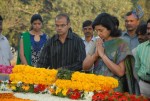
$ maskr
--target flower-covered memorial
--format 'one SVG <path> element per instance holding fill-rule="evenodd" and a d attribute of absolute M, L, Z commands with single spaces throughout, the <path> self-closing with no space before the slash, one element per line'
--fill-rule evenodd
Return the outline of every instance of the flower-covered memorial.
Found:
<path fill-rule="evenodd" d="M 84 72 L 75 72 L 64 69 L 57 70 L 53 69 L 38 68 L 29 66 L 21 65 L 17 65 L 12 69 L 12 73 L 9 76 L 10 80 L 0 82 L 1 91 L 11 90 L 17 93 L 19 92 L 25 95 L 17 95 L 27 98 L 26 95 L 30 94 L 29 97 L 32 94 L 38 94 L 38 96 L 48 94 L 47 96 L 56 96 L 73 99 L 91 100 L 96 101 L 107 101 L 110 96 L 112 100 L 114 96 L 116 97 L 117 93 L 112 93 L 113 89 L 114 89 L 118 86 L 118 82 L 115 78 L 99 75 L 83 73 Z M 121 94 L 117 96 L 118 97 L 124 98 L 122 93 L 118 93 Z M 123 100 L 114 100 L 118 98 L 115 99 L 111 101 L 121 101 Z M 111 90 L 111 93 L 107 93 L 105 92 L 110 92 Z M 36 99 L 39 99 L 43 97 L 40 97 Z M 145 98 L 143 97 L 143 99 L 147 99 Z M 135 100 L 131 100 L 129 101 L 133 101 Z M 127 100 L 125 100 L 122 101 L 126 101 Z M 130 98 L 129 96 L 128 99 Z"/>
<path fill-rule="evenodd" d="M 118 81 L 115 79 L 111 77 L 106 77 L 99 75 L 89 74 L 78 72 L 74 72 L 67 70 L 57 70 L 53 69 L 37 68 L 29 66 L 21 65 L 17 65 L 13 68 L 13 72 L 14 73 L 10 74 L 10 89 L 11 87 L 14 92 L 23 92 L 42 93 L 51 93 L 51 94 L 60 96 L 64 97 L 70 95 L 69 92 L 77 91 L 80 92 L 79 97 L 77 98 L 82 98 L 84 92 L 93 92 L 94 90 L 101 91 L 110 90 L 116 88 L 118 85 Z"/>

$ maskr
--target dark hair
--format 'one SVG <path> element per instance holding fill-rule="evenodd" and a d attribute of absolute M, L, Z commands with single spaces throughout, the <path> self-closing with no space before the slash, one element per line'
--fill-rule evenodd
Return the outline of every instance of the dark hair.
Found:
<path fill-rule="evenodd" d="M 150 23 L 150 18 L 147 22 L 147 24 Z"/>
<path fill-rule="evenodd" d="M 111 31 L 110 36 L 115 37 L 119 37 L 121 35 L 121 31 L 117 29 L 119 28 L 116 28 L 116 21 L 115 23 L 114 19 L 110 14 L 106 13 L 102 13 L 98 15 L 95 19 L 92 24 L 93 29 L 94 29 L 96 25 L 101 25 Z"/>
<path fill-rule="evenodd" d="M 1 15 L 0 16 L 0 21 L 3 21 L 3 19 Z"/>
<path fill-rule="evenodd" d="M 60 13 L 62 14 L 58 14 L 55 19 L 55 20 L 58 19 L 62 19 L 60 18 L 65 17 L 67 19 L 67 23 L 70 23 L 70 19 L 68 15 L 64 13 Z"/>
<path fill-rule="evenodd" d="M 83 28 L 87 26 L 88 26 L 92 25 L 92 21 L 91 20 L 87 20 L 83 22 L 82 27 Z"/>
<path fill-rule="evenodd" d="M 133 14 L 133 13 L 134 12 L 130 11 L 128 12 L 127 12 L 125 16 L 129 16 Z"/>
<path fill-rule="evenodd" d="M 127 12 L 125 16 L 129 16 L 133 14 L 138 21 L 139 19 L 138 15 L 134 14 L 133 11 L 128 11 L 130 12 Z"/>
<path fill-rule="evenodd" d="M 42 18 L 40 14 L 34 14 L 31 18 L 30 23 L 32 24 L 34 21 L 39 20 L 43 23 L 43 22 Z"/>
<path fill-rule="evenodd" d="M 140 25 L 139 25 L 136 31 L 137 36 L 139 32 L 141 35 L 145 35 L 147 31 L 147 24 L 145 23 Z"/>
<path fill-rule="evenodd" d="M 117 28 L 119 27 L 119 21 L 117 17 L 116 16 L 112 16 L 113 19 L 115 24 L 116 24 Z"/>

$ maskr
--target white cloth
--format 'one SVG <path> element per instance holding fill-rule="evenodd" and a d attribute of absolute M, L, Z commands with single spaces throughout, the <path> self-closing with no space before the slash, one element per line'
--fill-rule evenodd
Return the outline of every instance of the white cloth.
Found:
<path fill-rule="evenodd" d="M 78 100 L 73 100 L 66 97 L 67 98 L 63 98 L 51 95 L 52 94 L 41 94 L 27 93 L 14 93 L 14 96 L 18 98 L 27 99 L 33 100 L 36 101 L 91 101 L 92 99 L 91 100 L 92 96 L 90 99 Z"/>

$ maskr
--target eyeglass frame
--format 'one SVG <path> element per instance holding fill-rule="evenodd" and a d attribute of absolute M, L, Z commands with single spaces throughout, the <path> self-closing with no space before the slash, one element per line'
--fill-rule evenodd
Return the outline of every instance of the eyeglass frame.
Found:
<path fill-rule="evenodd" d="M 63 28 L 68 25 L 68 23 L 66 24 L 57 25 L 55 24 L 56 29 L 57 28 L 60 28 L 58 27 Z"/>

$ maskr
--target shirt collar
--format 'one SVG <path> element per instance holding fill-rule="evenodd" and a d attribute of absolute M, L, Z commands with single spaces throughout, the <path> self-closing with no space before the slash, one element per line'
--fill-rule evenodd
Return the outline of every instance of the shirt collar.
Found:
<path fill-rule="evenodd" d="M 130 36 L 126 30 L 125 33 L 124 31 L 122 35 L 125 36 L 129 36 L 130 38 Z M 136 33 L 132 38 L 137 37 Z"/>
<path fill-rule="evenodd" d="M 124 33 L 123 31 L 123 36 L 128 35 L 129 35 L 126 30 Z"/>
<path fill-rule="evenodd" d="M 91 40 L 91 41 L 95 41 L 97 39 L 93 36 Z M 86 41 L 85 38 L 86 37 L 81 38 L 85 41 Z"/>

